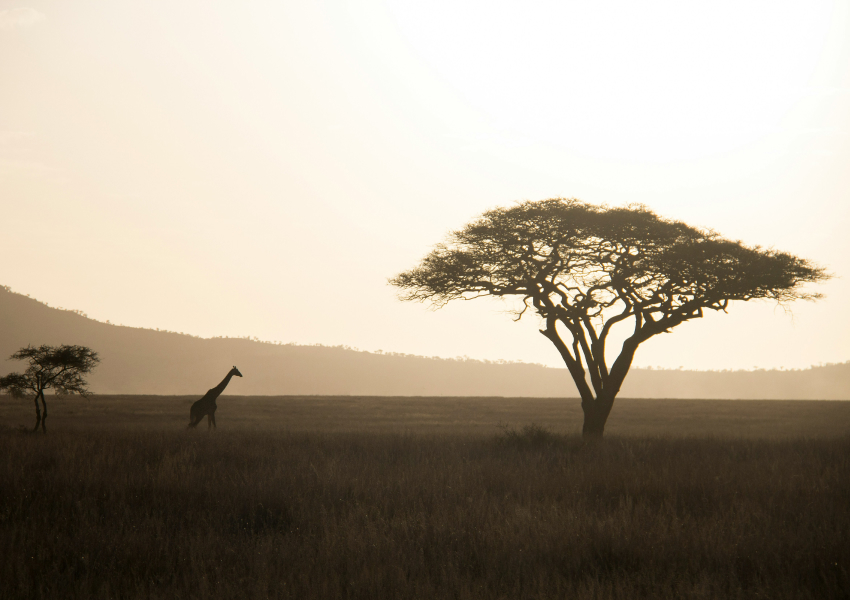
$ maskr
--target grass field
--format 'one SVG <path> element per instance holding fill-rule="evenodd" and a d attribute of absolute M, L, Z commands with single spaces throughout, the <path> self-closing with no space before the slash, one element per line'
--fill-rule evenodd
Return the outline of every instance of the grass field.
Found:
<path fill-rule="evenodd" d="M 615 406 L 603 445 L 584 446 L 579 438 L 580 416 L 576 400 L 477 398 L 221 398 L 217 415 L 219 431 L 185 430 L 191 397 L 100 397 L 52 402 L 47 436 L 22 434 L 17 428 L 34 424 L 31 406 L 0 398 L 0 542 L 0 598 L 849 598 L 850 590 L 850 402 L 621 401 Z"/>
<path fill-rule="evenodd" d="M 572 435 L 580 432 L 583 419 L 578 399 L 540 398 L 293 396 L 270 397 L 222 396 L 218 402 L 217 420 L 220 431 L 260 431 L 443 434 L 447 433 L 492 436 L 502 423 L 517 429 L 533 423 L 544 425 L 554 433 Z M 606 435 L 621 436 L 788 438 L 832 437 L 850 435 L 850 401 L 784 401 L 662 400 L 621 398 L 617 400 L 606 428 Z M 48 395 L 48 432 L 138 429 L 182 431 L 189 420 L 189 407 L 200 396 L 95 396 L 90 399 L 76 397 L 55 400 Z M 33 427 L 36 413 L 31 403 L 0 396 L 0 428 Z M 207 429 L 206 419 L 197 429 Z"/>

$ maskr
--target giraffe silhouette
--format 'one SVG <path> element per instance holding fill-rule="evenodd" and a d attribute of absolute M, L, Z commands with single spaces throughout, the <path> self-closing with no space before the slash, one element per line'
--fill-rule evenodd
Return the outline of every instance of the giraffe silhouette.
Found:
<path fill-rule="evenodd" d="M 216 400 L 227 386 L 233 376 L 243 377 L 235 366 L 231 369 L 219 385 L 209 390 L 203 397 L 192 404 L 190 411 L 190 422 L 187 428 L 195 428 L 204 416 L 208 416 L 208 429 L 216 427 L 215 418 L 215 412 L 217 408 Z"/>

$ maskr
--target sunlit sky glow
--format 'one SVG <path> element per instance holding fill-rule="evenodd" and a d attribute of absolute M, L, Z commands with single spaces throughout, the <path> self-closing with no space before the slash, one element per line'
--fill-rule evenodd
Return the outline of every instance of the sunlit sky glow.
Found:
<path fill-rule="evenodd" d="M 563 195 L 613 205 L 644 203 L 659 213 L 745 241 L 796 253 L 826 266 L 839 277 L 819 287 L 826 300 L 792 305 L 793 315 L 770 303 L 741 304 L 653 339 L 637 354 L 636 365 L 708 369 L 805 366 L 850 360 L 848 297 L 850 283 L 850 2 L 623 2 L 375 1 L 273 2 L 77 0 L 11 3 L 0 0 L 0 204 L 2 211 L 0 283 L 56 306 L 83 310 L 98 320 L 212 336 L 224 335 L 451 357 L 522 360 L 559 366 L 557 351 L 539 334 L 533 317 L 514 324 L 497 301 L 478 300 L 432 312 L 422 305 L 399 302 L 385 279 L 413 265 L 448 232 L 490 207 Z"/>

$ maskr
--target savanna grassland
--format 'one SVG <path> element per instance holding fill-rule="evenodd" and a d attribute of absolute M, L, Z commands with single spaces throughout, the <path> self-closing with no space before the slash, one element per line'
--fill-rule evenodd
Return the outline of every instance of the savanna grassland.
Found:
<path fill-rule="evenodd" d="M 190 397 L 98 397 L 52 401 L 47 435 L 23 434 L 18 427 L 34 423 L 31 406 L 0 397 L 0 536 L 0 598 L 848 598 L 850 592 L 850 402 L 619 401 L 602 444 L 584 445 L 578 435 L 580 416 L 576 400 L 480 398 L 221 397 L 217 431 L 186 430 Z"/>

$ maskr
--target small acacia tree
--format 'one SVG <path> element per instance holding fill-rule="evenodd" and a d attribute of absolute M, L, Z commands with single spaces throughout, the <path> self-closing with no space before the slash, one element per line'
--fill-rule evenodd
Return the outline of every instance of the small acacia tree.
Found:
<path fill-rule="evenodd" d="M 90 394 L 83 376 L 92 371 L 99 362 L 98 354 L 87 347 L 72 345 L 62 345 L 57 347 L 44 345 L 37 347 L 27 346 L 11 355 L 10 360 L 26 360 L 30 364 L 24 373 L 12 373 L 0 378 L 0 390 L 7 390 L 15 397 L 33 397 L 37 419 L 33 432 L 40 428 L 46 433 L 47 408 L 44 391 L 51 388 L 60 394 L 79 394 L 85 396 Z M 39 408 L 39 398 L 42 404 Z"/>
<path fill-rule="evenodd" d="M 401 289 L 400 300 L 430 301 L 437 309 L 452 300 L 487 296 L 520 298 L 521 304 L 514 314 L 518 321 L 530 307 L 539 315 L 544 325 L 540 332 L 556 346 L 578 389 L 584 415 L 583 434 L 587 437 L 601 437 L 611 408 L 641 343 L 686 321 L 703 316 L 705 310 L 725 311 L 731 300 L 771 299 L 783 304 L 797 299 L 816 300 L 821 295 L 802 291 L 802 284 L 828 279 L 824 269 L 792 255 L 724 239 L 716 233 L 662 218 L 640 205 L 618 208 L 599 207 L 574 199 L 557 198 L 488 211 L 462 229 L 452 233 L 415 267 L 388 280 Z M 606 343 L 613 326 L 620 324 L 631 327 L 617 357 L 610 364 L 606 359 Z"/>

